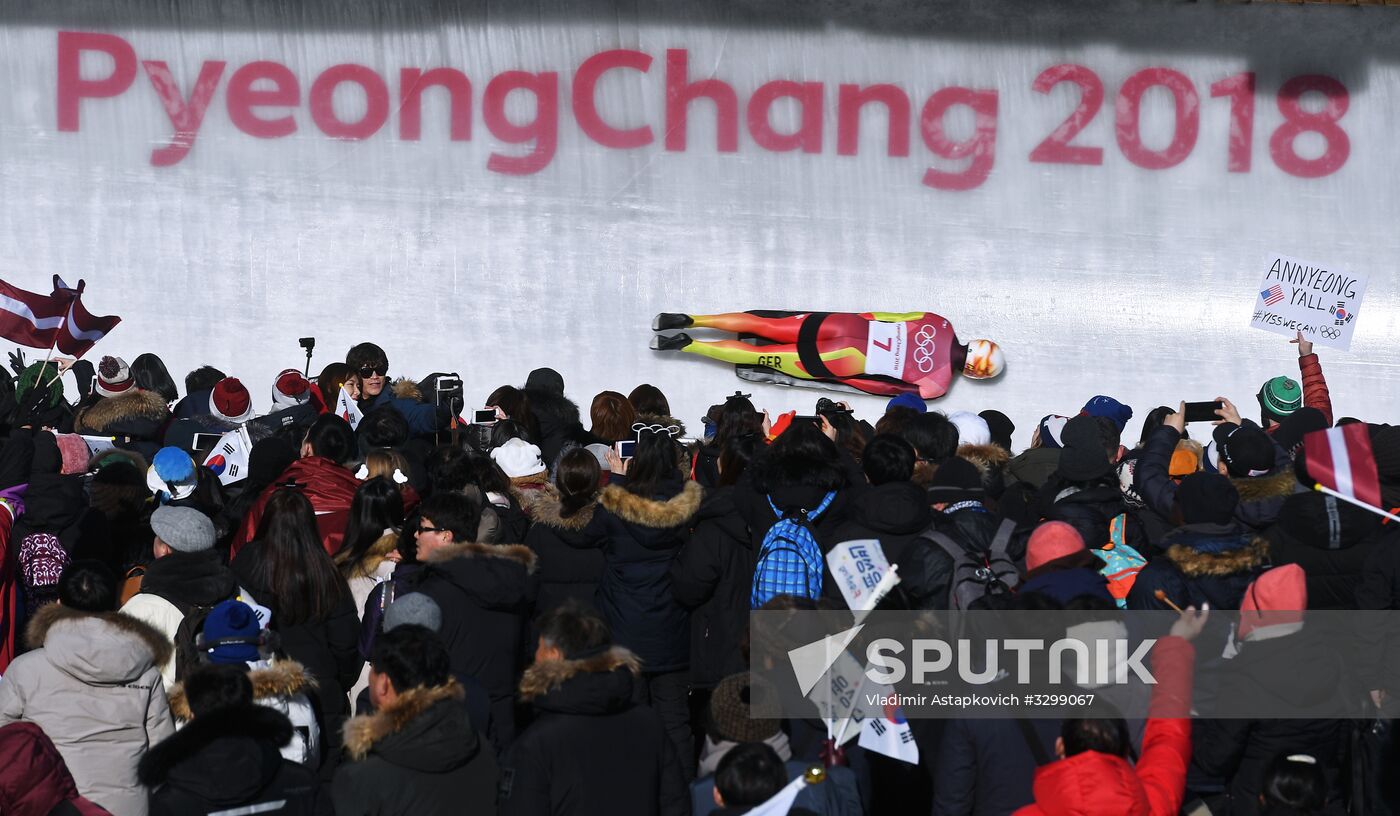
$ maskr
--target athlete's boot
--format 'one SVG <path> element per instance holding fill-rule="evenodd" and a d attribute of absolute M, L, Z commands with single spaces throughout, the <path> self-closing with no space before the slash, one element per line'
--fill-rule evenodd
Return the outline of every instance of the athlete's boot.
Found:
<path fill-rule="evenodd" d="M 652 327 L 654 331 L 664 331 L 688 328 L 693 325 L 693 320 L 689 315 L 678 313 L 662 313 L 655 316 Z"/>
<path fill-rule="evenodd" d="M 684 332 L 673 335 L 661 335 L 655 336 L 651 339 L 650 346 L 651 350 L 666 351 L 678 351 L 684 349 L 692 342 L 692 338 Z"/>

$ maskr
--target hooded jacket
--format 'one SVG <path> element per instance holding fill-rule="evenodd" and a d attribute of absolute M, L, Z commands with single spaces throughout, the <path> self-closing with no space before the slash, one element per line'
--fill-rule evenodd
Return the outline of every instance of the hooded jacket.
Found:
<path fill-rule="evenodd" d="M 589 545 L 602 547 L 607 563 L 598 589 L 596 605 L 611 628 L 615 642 L 635 652 L 647 672 L 663 673 L 683 669 L 689 665 L 689 623 L 687 610 L 677 602 L 671 581 L 671 566 L 688 537 L 690 523 L 700 509 L 704 491 L 695 481 L 682 481 L 678 474 L 673 481 L 660 485 L 655 495 L 643 497 L 615 484 L 605 487 L 598 497 L 598 508 L 583 534 Z"/>
<path fill-rule="evenodd" d="M 693 520 L 694 530 L 671 567 L 671 581 L 675 600 L 690 612 L 690 652 L 691 682 L 696 687 L 711 688 L 726 676 L 745 670 L 740 646 L 747 627 L 755 558 L 748 530 L 733 501 L 733 486 L 707 492 Z"/>
<path fill-rule="evenodd" d="M 684 816 L 689 813 L 689 799 L 674 747 L 655 711 L 632 702 L 640 666 L 637 657 L 624 648 L 617 647 L 590 657 L 536 664 L 526 671 L 520 685 L 521 699 L 534 705 L 536 720 L 524 731 L 503 760 L 500 806 L 501 816 L 605 816 Z"/>
<path fill-rule="evenodd" d="M 552 470 L 564 448 L 575 445 L 586 445 L 592 440 L 580 423 L 580 415 L 578 407 L 564 395 L 538 388 L 529 388 L 525 390 L 530 410 L 538 425 L 539 445 L 543 462 Z"/>
<path fill-rule="evenodd" d="M 81 797 L 62 756 L 40 727 L 30 722 L 19 722 L 0 727 L 0 811 L 10 816 L 47 816 L 67 802 L 79 816 L 101 816 L 110 812 Z"/>
<path fill-rule="evenodd" d="M 150 626 L 118 613 L 89 614 L 51 604 L 40 609 L 28 626 L 27 641 L 34 650 L 14 660 L 0 683 L 0 725 L 25 719 L 40 726 L 63 756 L 83 796 L 122 816 L 147 814 L 146 792 L 139 786 L 136 763 L 150 746 L 168 737 L 174 730 L 157 664 L 164 661 L 172 647 Z"/>
<path fill-rule="evenodd" d="M 454 816 L 461 813 L 494 815 L 498 767 L 489 745 L 478 736 L 462 704 L 463 690 L 452 679 L 444 686 L 410 688 L 376 713 L 353 718 L 346 724 L 344 742 L 349 761 L 338 769 L 332 791 L 337 816 Z"/>
<path fill-rule="evenodd" d="M 1237 610 L 1249 583 L 1261 572 L 1268 556 L 1268 544 L 1266 540 L 1235 525 L 1196 524 L 1182 526 L 1163 540 L 1166 552 L 1148 563 L 1139 573 L 1128 598 L 1128 609 L 1166 610 L 1171 607 L 1154 597 L 1158 588 L 1174 603 L 1181 608 L 1209 603 L 1212 609 Z"/>
<path fill-rule="evenodd" d="M 308 456 L 299 459 L 290 466 L 265 490 L 245 517 L 241 526 L 232 539 L 229 558 L 235 557 L 242 548 L 255 537 L 262 515 L 271 496 L 282 485 L 292 481 L 301 487 L 315 511 L 317 526 L 326 552 L 333 556 L 340 548 L 348 521 L 350 507 L 360 483 L 349 470 L 324 457 Z"/>
<path fill-rule="evenodd" d="M 925 490 L 909 481 L 900 481 L 869 487 L 850 502 L 847 520 L 835 529 L 834 541 L 842 542 L 860 539 L 878 539 L 889 563 L 901 563 L 906 549 L 932 523 L 934 513 L 930 507 Z"/>
<path fill-rule="evenodd" d="M 1158 641 L 1151 667 L 1160 683 L 1153 689 L 1152 714 L 1147 723 L 1140 757 L 1135 765 L 1121 757 L 1090 750 L 1043 766 L 1034 773 L 1034 803 L 1014 812 L 1017 816 L 1175 816 L 1183 804 L 1187 769 L 1191 755 L 1191 721 L 1185 718 L 1191 695 L 1191 677 L 1194 650 L 1190 643 L 1172 636 Z"/>
<path fill-rule="evenodd" d="M 1263 534 L 1269 542 L 1272 565 L 1298 564 L 1305 571 L 1308 609 L 1357 609 L 1356 588 L 1364 581 L 1365 563 L 1379 542 L 1377 535 L 1382 528 L 1380 516 L 1319 492 L 1294 494 L 1285 501 L 1277 523 Z"/>
<path fill-rule="evenodd" d="M 206 713 L 148 752 L 138 765 L 141 782 L 151 788 L 151 813 L 155 816 L 232 812 L 249 813 L 272 812 L 308 816 L 316 812 L 317 787 L 314 772 L 284 758 L 278 749 L 292 738 L 294 728 L 284 715 L 261 706 L 231 706 Z"/>
<path fill-rule="evenodd" d="M 141 582 L 141 590 L 122 606 L 121 612 L 151 625 L 172 643 L 186 614 L 197 607 L 210 607 L 238 595 L 239 587 L 235 574 L 223 564 L 217 551 L 209 550 L 195 553 L 173 552 L 148 564 Z M 160 666 L 163 680 L 167 690 L 174 685 L 176 670 L 174 652 Z"/>
<path fill-rule="evenodd" d="M 316 680 L 297 662 L 290 660 L 279 660 L 266 664 L 253 664 L 247 675 L 253 688 L 253 703 L 271 709 L 288 718 L 292 727 L 288 740 L 281 746 L 280 753 L 286 759 L 314 769 L 319 765 L 322 749 L 320 744 L 321 728 L 316 709 L 308 695 L 316 695 Z M 177 723 L 185 724 L 194 719 L 186 697 L 183 684 L 177 684 L 169 693 L 170 710 Z"/>
<path fill-rule="evenodd" d="M 439 633 L 450 655 L 453 675 L 476 678 L 491 698 L 492 742 L 498 746 L 506 746 L 514 736 L 514 681 L 524 662 L 522 652 L 524 626 L 531 612 L 537 592 L 535 553 L 521 545 L 496 545 L 462 542 L 441 548 L 422 558 L 426 565 L 408 578 L 408 587 L 395 588 L 398 595 L 416 591 L 430 596 L 442 611 L 442 627 Z"/>
<path fill-rule="evenodd" d="M 133 388 L 120 396 L 99 399 L 89 406 L 78 410 L 74 416 L 73 431 L 79 434 L 129 437 L 131 441 L 122 443 L 117 446 L 138 451 L 149 460 L 159 448 L 165 426 L 170 420 L 170 413 L 162 396 L 154 392 Z"/>
<path fill-rule="evenodd" d="M 596 510 L 596 503 L 591 503 L 565 518 L 557 491 L 552 486 L 542 490 L 533 491 L 523 509 L 533 519 L 523 543 L 537 556 L 539 568 L 536 577 L 539 584 L 535 610 L 537 615 L 556 608 L 570 598 L 591 607 L 604 570 L 604 554 L 594 549 L 581 549 L 575 545 L 582 540 L 582 531 L 588 526 Z"/>

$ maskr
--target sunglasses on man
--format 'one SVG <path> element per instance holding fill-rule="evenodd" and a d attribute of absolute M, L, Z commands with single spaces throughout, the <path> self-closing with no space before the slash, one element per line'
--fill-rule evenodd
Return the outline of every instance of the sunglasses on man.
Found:
<path fill-rule="evenodd" d="M 367 379 L 373 376 L 385 376 L 387 373 L 387 364 L 381 364 L 377 366 L 366 365 L 360 368 L 358 372 L 360 378 Z"/>

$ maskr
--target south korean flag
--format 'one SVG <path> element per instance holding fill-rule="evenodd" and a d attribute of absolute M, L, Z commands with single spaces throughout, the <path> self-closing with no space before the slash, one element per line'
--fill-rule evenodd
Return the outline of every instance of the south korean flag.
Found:
<path fill-rule="evenodd" d="M 247 477 L 249 454 L 252 444 L 245 427 L 241 427 L 223 434 L 204 462 L 204 466 L 217 476 L 222 485 L 229 485 L 240 481 Z"/>

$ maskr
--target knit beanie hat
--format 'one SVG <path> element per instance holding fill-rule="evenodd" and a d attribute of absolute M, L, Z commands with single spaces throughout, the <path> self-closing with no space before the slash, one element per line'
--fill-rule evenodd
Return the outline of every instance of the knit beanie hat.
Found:
<path fill-rule="evenodd" d="M 435 632 L 440 631 L 442 624 L 442 612 L 438 604 L 426 594 L 415 592 L 400 596 L 390 603 L 384 612 L 382 625 L 385 632 L 403 625 L 418 625 Z"/>
<path fill-rule="evenodd" d="M 978 415 L 987 423 L 991 437 L 991 442 L 1005 449 L 1009 452 L 1012 444 L 1012 437 L 1016 429 L 1015 425 L 1004 413 L 991 409 L 981 411 Z"/>
<path fill-rule="evenodd" d="M 1182 519 L 1185 524 L 1227 524 L 1232 520 L 1239 503 L 1239 494 L 1231 480 L 1215 471 L 1207 470 L 1187 475 L 1181 482 L 1176 493 L 1176 500 L 1181 510 Z"/>
<path fill-rule="evenodd" d="M 711 730 L 714 736 L 721 740 L 737 742 L 761 742 L 774 736 L 779 730 L 779 721 L 775 719 L 752 718 L 751 713 L 756 697 L 764 695 L 767 689 L 751 678 L 749 673 L 740 673 L 723 678 L 712 693 L 709 707 Z"/>
<path fill-rule="evenodd" d="M 1069 417 L 1054 415 L 1046 415 L 1038 424 L 1040 447 L 1056 449 L 1061 448 L 1061 435 Z"/>
<path fill-rule="evenodd" d="M 42 409 L 51 409 L 57 407 L 63 399 L 64 389 L 62 379 L 57 377 L 57 369 L 53 363 L 46 365 L 41 362 L 26 367 L 15 380 L 15 393 L 17 405 L 25 406 L 35 390 L 47 388 L 47 393 L 40 400 L 38 407 Z"/>
<path fill-rule="evenodd" d="M 1105 449 L 1097 420 L 1084 414 L 1067 420 L 1061 434 L 1062 449 L 1057 470 L 1063 478 L 1076 482 L 1090 482 L 1114 472 Z"/>
<path fill-rule="evenodd" d="M 298 370 L 288 368 L 279 373 L 274 383 L 272 391 L 272 403 L 275 409 L 282 409 L 294 407 L 308 402 L 311 397 L 312 385 Z"/>
<path fill-rule="evenodd" d="M 1172 477 L 1184 477 L 1200 470 L 1201 460 L 1201 446 L 1191 440 L 1180 440 L 1176 445 L 1169 463 L 1168 474 Z"/>
<path fill-rule="evenodd" d="M 1262 410 L 1265 416 L 1279 422 L 1303 406 L 1303 392 L 1298 382 L 1286 376 L 1277 376 L 1265 382 L 1257 396 Z"/>
<path fill-rule="evenodd" d="M 111 398 L 126 392 L 134 387 L 134 381 L 127 363 L 121 358 L 109 355 L 101 358 L 97 368 L 97 375 L 96 390 L 103 397 Z"/>
<path fill-rule="evenodd" d="M 916 393 L 906 392 L 896 396 L 888 402 L 886 411 L 895 408 L 906 408 L 922 414 L 927 412 L 927 405 Z"/>
<path fill-rule="evenodd" d="M 1267 570 L 1252 582 L 1247 588 L 1242 601 L 1238 630 L 1239 640 L 1247 639 L 1251 633 L 1264 627 L 1287 625 L 1289 629 L 1278 632 L 1285 635 L 1302 627 L 1302 613 L 1307 607 L 1306 573 L 1298 564 L 1288 564 Z"/>
<path fill-rule="evenodd" d="M 226 600 L 213 607 L 206 616 L 198 644 L 207 654 L 210 662 L 218 664 L 237 664 L 259 660 L 261 656 L 259 648 L 262 637 L 262 627 L 252 608 L 239 600 Z"/>
<path fill-rule="evenodd" d="M 526 380 L 525 389 L 546 392 L 562 396 L 565 390 L 562 375 L 550 368 L 539 368 L 530 372 Z"/>
<path fill-rule="evenodd" d="M 957 411 L 948 415 L 948 419 L 959 431 L 959 445 L 972 445 L 977 446 L 990 444 L 992 440 L 991 432 L 987 422 L 982 417 L 967 411 Z"/>
<path fill-rule="evenodd" d="M 151 527 L 156 536 L 173 550 L 186 553 L 200 552 L 211 550 L 214 546 L 216 534 L 212 521 L 198 510 L 188 507 L 162 506 L 151 515 Z"/>
<path fill-rule="evenodd" d="M 1121 434 L 1133 414 L 1132 408 L 1107 395 L 1097 395 L 1090 399 L 1082 409 L 1081 414 L 1094 417 L 1102 417 L 1110 419 L 1116 424 Z"/>
<path fill-rule="evenodd" d="M 960 457 L 953 457 L 939 464 L 927 488 L 927 499 L 930 504 L 941 503 L 953 503 L 971 500 L 981 500 L 983 493 L 982 476 L 980 470 L 972 463 Z"/>
<path fill-rule="evenodd" d="M 1026 571 L 1030 572 L 1045 564 L 1086 550 L 1083 538 L 1073 526 L 1063 521 L 1049 521 L 1040 525 L 1034 530 L 1029 539 L 1026 552 Z"/>
<path fill-rule="evenodd" d="M 57 434 L 55 438 L 57 447 L 61 455 L 61 468 L 60 472 L 64 475 L 82 474 L 87 472 L 91 451 L 81 436 L 76 434 Z"/>
<path fill-rule="evenodd" d="M 147 486 L 153 493 L 166 495 L 162 502 L 187 498 L 192 495 L 197 485 L 197 472 L 193 461 L 189 454 L 177 447 L 167 446 L 157 452 L 147 473 Z"/>
<path fill-rule="evenodd" d="M 242 424 L 253 417 L 250 393 L 237 378 L 228 377 L 216 383 L 210 394 L 210 410 L 213 415 L 231 424 Z"/>
<path fill-rule="evenodd" d="M 541 458 L 541 452 L 538 447 L 520 438 L 513 438 L 491 451 L 490 456 L 509 478 L 525 477 L 543 472 L 547 469 Z"/>

